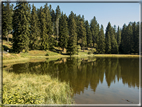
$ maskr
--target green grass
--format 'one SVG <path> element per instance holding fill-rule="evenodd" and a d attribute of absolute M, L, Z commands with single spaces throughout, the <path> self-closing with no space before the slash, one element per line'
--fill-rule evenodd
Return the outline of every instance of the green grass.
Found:
<path fill-rule="evenodd" d="M 68 84 L 64 82 L 62 83 L 60 82 L 56 79 L 52 79 L 50 76 L 46 75 L 39 75 L 27 73 L 23 74 L 19 74 L 11 73 L 4 71 L 3 72 L 3 104 L 70 104 L 74 103 L 74 102 L 71 97 L 72 91 L 70 88 L 69 84 Z"/>

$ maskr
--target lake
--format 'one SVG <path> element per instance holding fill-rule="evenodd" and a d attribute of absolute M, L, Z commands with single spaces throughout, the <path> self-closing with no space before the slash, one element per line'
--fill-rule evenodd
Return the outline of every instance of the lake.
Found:
<path fill-rule="evenodd" d="M 49 75 L 53 78 L 58 78 L 60 81 L 69 83 L 74 92 L 72 96 L 75 101 L 75 103 L 80 104 L 139 104 L 139 58 L 98 58 L 94 57 L 82 58 L 77 58 L 71 57 L 73 58 L 61 58 L 57 60 L 52 61 L 48 61 L 48 58 L 46 61 L 42 62 L 36 62 L 20 63 L 8 66 L 4 64 L 4 69 L 9 72 L 19 73 L 23 73 L 27 72 L 45 75 Z"/>

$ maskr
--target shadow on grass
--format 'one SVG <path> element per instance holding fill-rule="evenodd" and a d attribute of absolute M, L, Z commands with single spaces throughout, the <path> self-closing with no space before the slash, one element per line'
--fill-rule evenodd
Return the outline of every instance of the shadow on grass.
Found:
<path fill-rule="evenodd" d="M 62 50 L 57 49 L 53 48 L 49 49 L 49 50 L 56 53 L 60 53 L 61 55 Z"/>
<path fill-rule="evenodd" d="M 51 49 L 50 50 L 50 51 L 63 55 L 70 55 L 70 53 L 62 53 L 62 50 L 53 48 Z"/>

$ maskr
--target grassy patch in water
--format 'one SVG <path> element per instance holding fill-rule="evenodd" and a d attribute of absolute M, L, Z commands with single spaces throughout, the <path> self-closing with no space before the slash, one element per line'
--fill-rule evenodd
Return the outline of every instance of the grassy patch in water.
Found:
<path fill-rule="evenodd" d="M 74 102 L 71 97 L 72 91 L 70 88 L 69 84 L 67 84 L 64 82 L 62 83 L 60 82 L 56 79 L 51 79 L 51 77 L 47 75 L 39 75 L 26 73 L 24 74 L 21 73 L 21 74 L 10 73 L 6 71 L 3 71 L 3 104 L 71 104 Z"/>

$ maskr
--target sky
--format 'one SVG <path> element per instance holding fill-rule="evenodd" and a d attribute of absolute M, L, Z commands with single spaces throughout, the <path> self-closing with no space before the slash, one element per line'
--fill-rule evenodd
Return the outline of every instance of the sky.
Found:
<path fill-rule="evenodd" d="M 97 21 L 99 24 L 100 25 L 102 24 L 104 27 L 104 31 L 106 28 L 109 21 L 113 27 L 115 24 L 118 28 L 118 25 L 121 29 L 124 24 L 124 22 L 127 26 L 129 22 L 134 22 L 134 21 L 138 22 L 140 19 L 140 5 L 139 3 L 48 3 L 49 6 L 51 4 L 52 8 L 52 9 L 56 10 L 57 5 L 59 5 L 61 12 L 62 12 L 68 16 L 72 10 L 76 15 L 80 15 L 79 14 L 82 16 L 83 14 L 86 21 L 87 20 L 90 22 L 93 17 L 95 16 Z M 40 7 L 45 5 L 45 3 L 35 3 L 33 4 L 37 7 L 35 8 L 40 8 Z"/>
<path fill-rule="evenodd" d="M 110 22 L 112 26 L 116 25 L 116 27 L 120 26 L 118 27 L 122 28 L 124 24 L 124 22 L 127 26 L 129 22 L 138 22 L 140 19 L 140 3 L 109 3 L 109 2 L 107 3 L 48 3 L 48 7 L 51 4 L 52 8 L 52 9 L 56 10 L 57 5 L 59 5 L 61 12 L 65 13 L 68 17 L 71 11 L 72 11 L 77 15 L 81 14 L 80 15 L 82 16 L 83 14 L 86 21 L 87 20 L 90 22 L 93 17 L 95 16 L 97 21 L 101 27 L 101 23 L 103 26 L 105 32 L 108 22 Z M 43 2 L 41 3 L 35 3 L 33 4 L 37 7 L 35 8 L 40 8 L 40 7 L 45 5 L 46 4 L 42 1 L 46 1 L 44 0 L 41 1 Z M 131 0 L 124 0 L 127 1 L 133 1 Z M 41 2 L 38 0 L 34 0 L 39 2 Z M 96 1 L 94 0 L 89 0 L 92 1 Z M 34 3 L 30 3 L 31 5 Z M 108 0 L 103 0 L 106 1 Z M 63 1 L 65 0 L 61 0 Z M 139 0 L 135 0 L 137 1 Z M 48 2 L 47 0 L 46 2 Z M 56 0 L 57 1 L 59 0 Z"/>

